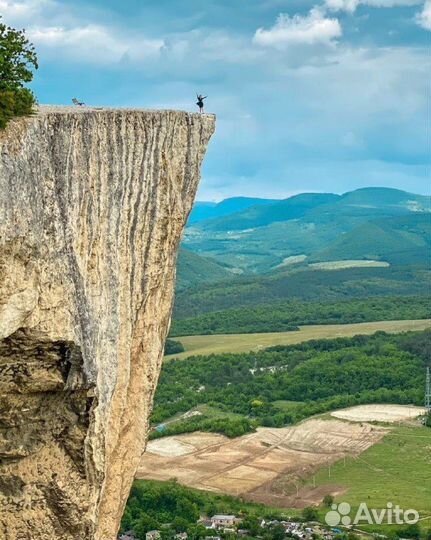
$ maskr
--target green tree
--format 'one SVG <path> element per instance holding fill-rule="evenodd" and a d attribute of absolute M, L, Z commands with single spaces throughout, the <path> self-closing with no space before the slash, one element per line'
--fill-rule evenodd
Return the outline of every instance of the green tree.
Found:
<path fill-rule="evenodd" d="M 176 515 L 184 519 L 185 521 L 193 523 L 199 519 L 199 510 L 196 504 L 186 498 L 181 498 L 177 500 L 176 507 Z"/>
<path fill-rule="evenodd" d="M 285 538 L 285 530 L 284 528 L 281 524 L 277 524 L 270 528 L 269 533 L 269 538 L 272 540 L 284 540 Z"/>
<path fill-rule="evenodd" d="M 407 526 L 407 527 L 397 530 L 397 534 L 399 538 L 419 539 L 421 533 L 419 525 L 416 523 L 417 524 L 412 524 Z"/>
<path fill-rule="evenodd" d="M 334 502 L 334 498 L 331 494 L 327 494 L 323 499 L 323 502 L 324 506 L 329 507 L 327 508 L 331 507 Z"/>
<path fill-rule="evenodd" d="M 172 526 L 176 533 L 185 532 L 188 530 L 189 525 L 189 521 L 183 517 L 179 516 L 176 516 L 172 522 Z"/>
<path fill-rule="evenodd" d="M 185 351 L 183 344 L 179 341 L 171 339 L 167 339 L 165 343 L 164 355 L 168 355 L 181 353 Z"/>
<path fill-rule="evenodd" d="M 25 85 L 33 80 L 33 70 L 38 68 L 37 56 L 34 47 L 26 38 L 24 31 L 20 30 L 16 30 L 0 22 L 0 128 L 4 128 L 9 120 L 16 116 L 20 116 L 31 114 L 35 102 L 35 98 L 33 94 Z"/>
<path fill-rule="evenodd" d="M 247 530 L 248 530 L 251 536 L 254 537 L 259 535 L 261 531 L 261 525 L 260 527 L 261 520 L 256 516 L 248 516 L 243 520 L 242 527 Z"/>
<path fill-rule="evenodd" d="M 316 509 L 311 507 L 307 507 L 303 509 L 302 514 L 304 520 L 309 521 L 317 521 L 319 516 L 318 517 L 318 513 Z"/>
<path fill-rule="evenodd" d="M 141 540 L 145 540 L 146 534 L 148 531 L 158 529 L 160 524 L 153 518 L 149 514 L 142 512 L 139 518 L 135 523 L 133 529 L 137 537 Z"/>

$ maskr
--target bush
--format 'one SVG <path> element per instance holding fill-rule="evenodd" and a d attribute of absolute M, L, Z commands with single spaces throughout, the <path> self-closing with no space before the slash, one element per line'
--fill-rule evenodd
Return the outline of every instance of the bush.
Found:
<path fill-rule="evenodd" d="M 318 517 L 318 513 L 316 509 L 311 507 L 307 507 L 303 509 L 302 514 L 303 517 L 305 521 L 318 521 L 319 515 Z"/>
<path fill-rule="evenodd" d="M 324 506 L 329 507 L 331 507 L 334 502 L 334 498 L 332 495 L 328 494 L 329 495 L 325 495 L 324 499 L 323 497 L 323 502 Z"/>
<path fill-rule="evenodd" d="M 18 31 L 0 22 L 0 129 L 5 128 L 8 122 L 14 117 L 27 115 L 32 113 L 36 101 L 32 92 L 27 88 L 24 85 L 32 80 L 33 76 L 32 70 L 38 68 L 37 57 L 33 45 L 29 43 L 25 36 L 24 31 Z"/>
<path fill-rule="evenodd" d="M 166 355 L 177 354 L 181 353 L 185 351 L 183 344 L 179 341 L 174 340 L 170 339 L 167 339 L 165 345 L 164 354 Z"/>
<path fill-rule="evenodd" d="M 0 129 L 4 129 L 9 121 L 14 117 L 25 116 L 32 114 L 35 102 L 35 98 L 30 90 L 26 88 L 20 88 L 14 91 L 0 91 Z"/>

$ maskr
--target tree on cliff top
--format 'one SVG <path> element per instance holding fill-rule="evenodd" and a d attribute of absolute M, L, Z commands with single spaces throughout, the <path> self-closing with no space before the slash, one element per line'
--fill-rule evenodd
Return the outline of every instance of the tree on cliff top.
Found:
<path fill-rule="evenodd" d="M 7 26 L 0 21 L 0 129 L 5 127 L 9 120 L 14 117 L 27 115 L 32 113 L 35 102 L 34 94 L 24 85 L 33 79 L 33 70 L 38 68 L 37 56 L 34 47 L 28 40 L 25 35 L 24 31 L 15 29 Z"/>

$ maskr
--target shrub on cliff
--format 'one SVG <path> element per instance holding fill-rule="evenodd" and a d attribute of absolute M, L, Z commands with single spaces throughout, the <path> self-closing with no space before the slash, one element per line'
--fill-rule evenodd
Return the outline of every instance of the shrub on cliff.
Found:
<path fill-rule="evenodd" d="M 33 76 L 33 70 L 38 68 L 37 57 L 33 46 L 26 38 L 24 31 L 11 28 L 0 22 L 0 129 L 4 128 L 12 117 L 28 115 L 32 113 L 35 102 L 34 94 L 24 85 L 32 81 Z"/>

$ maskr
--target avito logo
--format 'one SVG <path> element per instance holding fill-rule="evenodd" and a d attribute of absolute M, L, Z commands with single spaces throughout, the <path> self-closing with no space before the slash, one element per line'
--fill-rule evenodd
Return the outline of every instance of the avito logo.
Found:
<path fill-rule="evenodd" d="M 352 513 L 351 505 L 345 501 L 339 504 L 333 504 L 330 511 L 328 511 L 325 517 L 326 523 L 332 527 L 342 525 L 347 527 L 352 525 L 367 524 L 414 524 L 418 522 L 420 518 L 419 512 L 413 509 L 403 510 L 399 505 L 395 505 L 391 502 L 387 503 L 386 508 L 379 509 L 369 508 L 365 502 L 361 502 L 353 518 Z"/>

